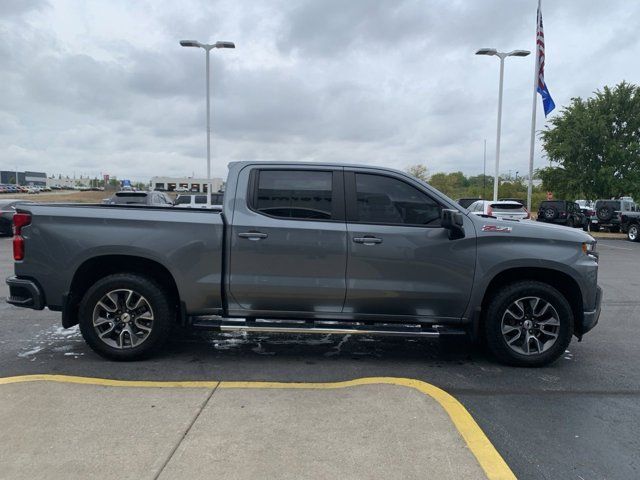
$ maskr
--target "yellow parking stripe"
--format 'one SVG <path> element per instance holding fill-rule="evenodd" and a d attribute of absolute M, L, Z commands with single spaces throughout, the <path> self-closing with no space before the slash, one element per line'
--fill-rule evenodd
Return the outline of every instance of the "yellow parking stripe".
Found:
<path fill-rule="evenodd" d="M 369 377 L 340 382 L 309 383 L 305 382 L 294 382 L 220 381 L 130 381 L 60 375 L 38 374 L 0 378 L 0 385 L 37 381 L 44 381 L 118 387 L 171 388 L 199 388 L 250 389 L 335 389 L 363 385 L 387 384 L 412 388 L 430 397 L 439 403 L 449 416 L 469 448 L 490 480 L 511 480 L 517 478 L 467 410 L 456 398 L 439 388 L 423 381 L 406 378 L 386 377 Z"/>

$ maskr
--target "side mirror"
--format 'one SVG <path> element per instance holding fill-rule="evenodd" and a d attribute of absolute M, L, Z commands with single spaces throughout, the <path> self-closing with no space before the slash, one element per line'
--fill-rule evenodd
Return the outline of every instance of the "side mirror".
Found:
<path fill-rule="evenodd" d="M 449 239 L 453 240 L 463 238 L 465 237 L 463 214 L 457 210 L 449 209 L 443 209 L 441 213 L 441 226 L 449 231 Z"/>

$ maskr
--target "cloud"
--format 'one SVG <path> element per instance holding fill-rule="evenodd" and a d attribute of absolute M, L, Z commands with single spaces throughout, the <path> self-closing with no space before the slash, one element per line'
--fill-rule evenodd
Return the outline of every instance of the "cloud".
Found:
<path fill-rule="evenodd" d="M 424 161 L 432 172 L 461 170 L 473 175 L 482 171 L 483 140 L 487 138 L 489 162 L 494 155 L 498 70 L 497 59 L 473 55 L 478 47 L 533 49 L 536 7 L 532 2 L 439 0 L 350 0 L 249 2 L 228 0 L 176 2 L 92 2 L 71 4 L 62 0 L 0 2 L 0 77 L 0 148 L 4 164 L 53 173 L 102 173 L 144 180 L 156 174 L 202 175 L 205 171 L 204 51 L 179 47 L 180 38 L 235 41 L 237 49 L 211 52 L 213 124 L 213 172 L 224 176 L 229 160 L 301 160 L 380 164 L 401 168 Z M 557 105 L 566 104 L 572 96 L 585 96 L 606 84 L 639 77 L 640 67 L 628 60 L 640 54 L 634 19 L 640 15 L 640 6 L 621 1 L 573 1 L 545 3 L 545 27 L 547 39 L 547 80 Z M 501 170 L 527 170 L 533 57 L 506 61 Z M 536 155 L 538 165 L 543 162 L 539 146 Z M 540 117 L 536 128 L 545 126 Z"/>

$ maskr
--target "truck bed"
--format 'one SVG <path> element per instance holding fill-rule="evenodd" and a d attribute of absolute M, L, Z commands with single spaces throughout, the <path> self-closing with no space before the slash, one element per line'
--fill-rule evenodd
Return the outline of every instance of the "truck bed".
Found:
<path fill-rule="evenodd" d="M 31 224 L 23 229 L 26 247 L 26 260 L 15 262 L 16 276 L 36 279 L 45 296 L 45 303 L 51 310 L 62 310 L 71 288 L 75 272 L 81 272 L 86 261 L 94 262 L 91 270 L 106 269 L 115 262 L 126 262 L 134 257 L 147 260 L 151 269 L 152 264 L 165 269 L 173 276 L 185 313 L 218 313 L 222 307 L 222 252 L 225 224 L 221 212 L 216 210 L 172 209 L 123 205 L 38 204 L 20 205 L 18 211 L 32 214 Z"/>

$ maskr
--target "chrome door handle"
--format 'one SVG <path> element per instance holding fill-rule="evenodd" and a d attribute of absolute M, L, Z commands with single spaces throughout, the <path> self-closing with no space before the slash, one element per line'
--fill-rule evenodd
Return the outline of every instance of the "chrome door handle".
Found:
<path fill-rule="evenodd" d="M 251 240 L 257 240 L 264 239 L 268 237 L 268 234 L 260 232 L 242 232 L 237 235 L 241 238 L 245 238 Z"/>
<path fill-rule="evenodd" d="M 371 236 L 366 236 L 362 237 L 354 237 L 352 242 L 367 245 L 380 244 L 384 241 L 380 238 L 379 238 Z"/>

